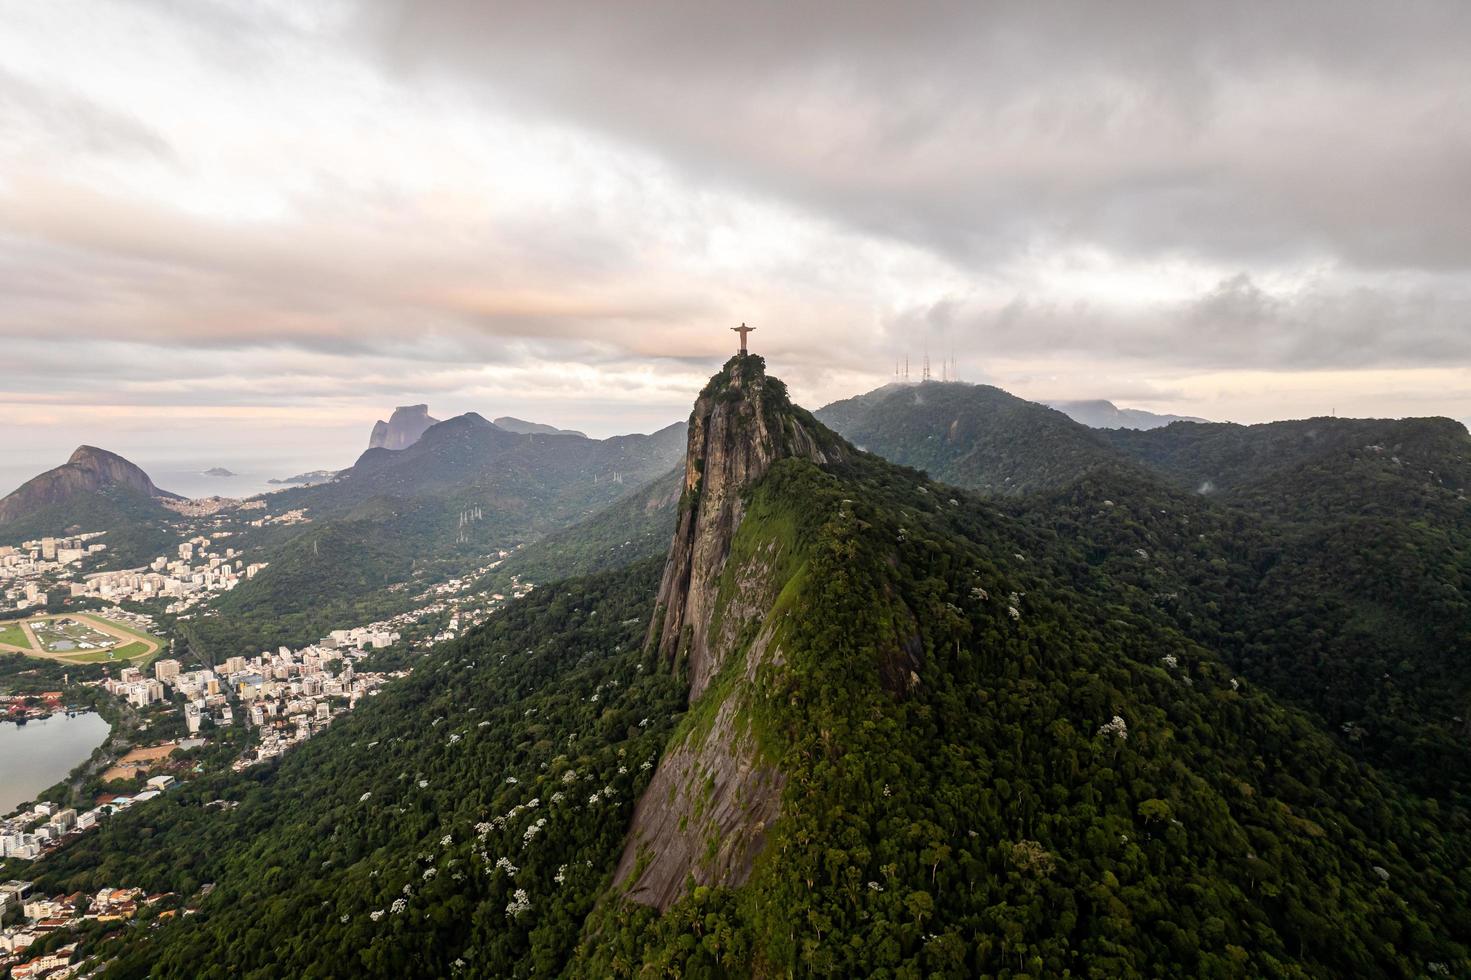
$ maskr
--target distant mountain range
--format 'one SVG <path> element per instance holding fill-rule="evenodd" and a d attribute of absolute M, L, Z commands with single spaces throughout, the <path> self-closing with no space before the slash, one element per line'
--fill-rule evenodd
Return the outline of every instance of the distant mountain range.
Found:
<path fill-rule="evenodd" d="M 533 543 L 592 516 L 669 472 L 683 454 L 684 426 L 678 423 L 650 435 L 628 435 L 599 440 L 568 433 L 513 433 L 473 412 L 432 424 L 404 449 L 370 448 L 353 465 L 324 482 L 286 488 L 263 496 L 260 517 L 268 520 L 293 511 L 305 511 L 310 523 L 253 530 L 242 537 L 242 545 L 257 548 L 270 567 L 217 601 L 223 616 L 200 623 L 197 638 L 202 649 L 215 650 L 262 635 L 275 642 L 301 642 L 337 622 L 361 617 L 364 600 L 418 576 L 459 574 L 484 563 L 487 555 Z"/>
<path fill-rule="evenodd" d="M 388 421 L 379 420 L 375 423 L 370 437 L 369 448 L 381 448 L 393 450 L 405 449 L 417 442 L 429 428 L 439 423 L 438 419 L 429 416 L 427 404 L 396 407 Z M 502 416 L 494 419 L 493 424 L 504 431 L 515 434 L 566 435 L 588 438 L 582 431 L 562 429 L 541 423 L 530 422 L 510 416 Z"/>
<path fill-rule="evenodd" d="M 272 485 L 308 485 L 325 482 L 335 477 L 338 470 L 313 470 L 282 479 L 271 479 L 266 482 Z"/>
<path fill-rule="evenodd" d="M 552 502 L 545 494 L 567 492 L 611 501 L 666 471 L 678 457 L 683 439 L 683 424 L 674 424 L 650 435 L 627 435 L 598 440 L 559 431 L 514 432 L 471 412 L 431 425 L 405 449 L 370 448 L 330 484 L 272 495 L 287 506 L 297 500 L 308 501 L 318 511 L 334 512 L 373 497 L 390 496 L 421 499 L 459 490 L 500 499 L 510 509 L 526 511 L 533 501 Z"/>
<path fill-rule="evenodd" d="M 552 434 L 569 435 L 586 438 L 585 433 L 576 430 L 560 429 L 552 426 L 539 423 L 529 422 L 508 416 L 502 416 L 493 420 L 493 424 L 507 431 L 519 434 Z"/>
<path fill-rule="evenodd" d="M 1120 409 L 1108 400 L 1082 400 L 1078 401 L 1052 401 L 1045 404 L 1066 414 L 1081 424 L 1096 428 L 1109 428 L 1150 429 L 1165 426 L 1178 421 L 1203 422 L 1208 420 L 1195 417 L 1161 414 L 1138 409 Z"/>
<path fill-rule="evenodd" d="M 1471 976 L 1467 722 L 1471 628 L 1471 436 L 1454 421 L 1313 419 L 1255 427 L 1183 422 L 1149 430 L 1098 430 L 990 387 L 938 384 L 874 392 L 808 414 L 753 355 L 731 359 L 697 397 L 688 425 L 595 448 L 569 436 L 512 434 L 474 415 L 439 424 L 406 451 L 370 450 L 341 481 L 278 495 L 330 517 L 295 544 L 333 555 L 327 568 L 288 570 L 277 587 L 306 593 L 360 572 L 423 499 L 540 491 L 536 511 L 568 515 L 606 462 L 641 455 L 655 479 L 542 542 L 548 574 L 562 557 L 594 568 L 632 557 L 647 536 L 617 532 L 672 505 L 663 555 L 606 574 L 552 583 L 416 660 L 413 673 L 265 770 L 187 780 L 162 804 L 125 812 L 25 873 L 42 895 L 100 888 L 101 876 L 183 896 L 216 883 L 198 911 L 96 947 L 116 975 L 839 976 Z M 446 539 L 427 523 L 412 561 L 432 560 Z M 678 468 L 658 456 L 679 435 Z M 862 434 L 866 453 L 828 425 Z"/>

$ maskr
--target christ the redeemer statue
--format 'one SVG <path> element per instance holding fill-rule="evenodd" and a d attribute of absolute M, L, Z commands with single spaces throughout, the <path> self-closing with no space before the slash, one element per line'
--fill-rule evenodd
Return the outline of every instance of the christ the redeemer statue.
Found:
<path fill-rule="evenodd" d="M 747 335 L 757 329 L 749 327 L 742 323 L 740 327 L 731 329 L 740 335 L 740 340 L 739 355 L 744 357 L 747 353 Z"/>

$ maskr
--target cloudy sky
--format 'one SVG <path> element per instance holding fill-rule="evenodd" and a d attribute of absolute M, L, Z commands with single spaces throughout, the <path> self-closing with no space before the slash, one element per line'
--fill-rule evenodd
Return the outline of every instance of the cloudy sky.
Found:
<path fill-rule="evenodd" d="M 733 347 L 729 326 L 751 322 L 753 346 L 811 407 L 889 381 L 896 358 L 954 354 L 960 376 L 1038 399 L 1103 397 L 1133 407 L 1244 421 L 1323 414 L 1471 416 L 1471 4 L 1402 2 L 973 4 L 640 2 L 576 4 L 341 0 L 0 0 L 0 451 L 51 465 L 82 440 L 145 456 L 229 460 L 277 451 L 345 466 L 394 404 L 427 401 L 435 413 L 516 414 L 601 434 L 652 428 L 683 416 L 698 386 Z"/>

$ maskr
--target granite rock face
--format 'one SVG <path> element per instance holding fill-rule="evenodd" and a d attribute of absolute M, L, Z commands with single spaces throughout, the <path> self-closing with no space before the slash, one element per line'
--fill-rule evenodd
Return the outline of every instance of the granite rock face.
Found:
<path fill-rule="evenodd" d="M 799 456 L 821 464 L 840 460 L 847 447 L 809 417 L 793 409 L 781 382 L 765 377 L 763 360 L 751 355 L 733 358 L 700 395 L 690 418 L 683 493 L 679 514 L 646 644 L 666 668 L 688 672 L 692 713 L 712 719 L 682 734 L 664 755 L 638 804 L 614 880 L 631 900 L 665 909 L 681 898 L 691 878 L 698 885 L 735 886 L 745 882 L 765 842 L 769 825 L 779 817 L 785 775 L 763 755 L 748 714 L 761 667 L 781 668 L 781 618 L 768 615 L 784 585 L 788 542 L 766 539 L 734 563 L 729 556 L 745 511 L 742 493 L 762 478 L 777 459 Z M 743 658 L 731 682 L 712 689 L 711 682 L 731 658 Z"/>
<path fill-rule="evenodd" d="M 388 421 L 378 420 L 372 429 L 369 448 L 383 448 L 393 450 L 401 450 L 417 442 L 426 430 L 439 421 L 429 416 L 427 404 L 396 407 Z"/>
<path fill-rule="evenodd" d="M 721 572 L 743 513 L 742 491 L 762 478 L 777 458 L 800 457 L 819 463 L 831 462 L 843 452 L 841 444 L 794 414 L 782 382 L 766 378 L 762 358 L 748 355 L 734 357 L 701 394 L 689 419 L 684 491 L 677 528 L 668 554 L 647 643 L 655 644 L 663 661 L 689 670 L 691 702 L 700 697 L 729 650 L 712 649 L 708 635 L 715 596 L 714 585 Z"/>
<path fill-rule="evenodd" d="M 77 448 L 65 464 L 43 473 L 29 481 L 0 501 L 0 524 L 18 519 L 48 505 L 60 503 L 80 494 L 96 492 L 111 487 L 119 487 L 151 498 L 183 499 L 178 495 L 159 489 L 141 468 L 118 455 L 98 448 L 84 445 Z"/>

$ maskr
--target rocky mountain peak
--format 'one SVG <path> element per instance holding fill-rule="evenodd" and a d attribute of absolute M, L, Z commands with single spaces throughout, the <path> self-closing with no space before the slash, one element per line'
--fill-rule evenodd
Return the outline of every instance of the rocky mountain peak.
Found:
<path fill-rule="evenodd" d="M 371 431 L 369 448 L 383 448 L 393 450 L 404 449 L 418 441 L 425 431 L 440 420 L 429 417 L 427 404 L 396 407 L 388 421 L 378 420 Z"/>
<path fill-rule="evenodd" d="M 177 498 L 177 495 L 159 489 L 141 468 L 119 455 L 93 446 L 81 445 L 73 452 L 64 466 L 48 472 L 43 477 L 66 470 L 75 471 L 70 476 L 70 482 L 85 489 L 97 489 L 103 486 L 114 485 L 122 486 L 153 497 Z M 66 476 L 58 476 L 62 482 L 67 482 Z"/>
<path fill-rule="evenodd" d="M 801 457 L 823 464 L 841 457 L 845 447 L 805 413 L 793 407 L 781 380 L 767 376 L 763 358 L 753 355 L 736 355 L 709 382 L 696 401 L 689 420 L 683 496 L 676 531 L 670 547 L 647 641 L 666 663 L 689 670 L 691 701 L 699 696 L 719 667 L 719 651 L 712 655 L 708 635 L 715 587 L 743 513 L 742 491 L 762 478 L 778 458 Z"/>
<path fill-rule="evenodd" d="M 799 458 L 822 464 L 842 461 L 852 449 L 805 411 L 792 405 L 782 382 L 767 375 L 760 356 L 732 357 L 699 395 L 690 418 L 680 508 L 646 642 L 662 664 L 689 677 L 689 700 L 712 718 L 708 729 L 666 753 L 638 804 L 614 880 L 632 900 L 666 909 L 685 892 L 687 882 L 732 887 L 744 882 L 765 842 L 766 828 L 780 813 L 784 774 L 761 757 L 741 718 L 754 694 L 751 684 L 711 685 L 726 663 L 743 667 L 742 676 L 749 681 L 767 657 L 780 658 L 772 648 L 777 623 L 766 616 L 784 581 L 776 555 L 790 542 L 767 540 L 754 555 L 732 558 L 733 544 L 746 516 L 750 492 L 782 459 Z"/>
<path fill-rule="evenodd" d="M 157 488 L 143 470 L 117 454 L 92 446 L 83 445 L 76 449 L 65 464 L 47 471 L 32 479 L 0 501 L 0 524 L 20 519 L 44 507 L 63 502 L 79 494 L 92 493 L 108 488 L 117 487 L 151 498 L 183 499 L 177 495 Z"/>

